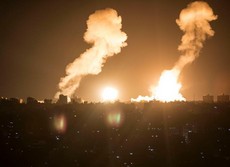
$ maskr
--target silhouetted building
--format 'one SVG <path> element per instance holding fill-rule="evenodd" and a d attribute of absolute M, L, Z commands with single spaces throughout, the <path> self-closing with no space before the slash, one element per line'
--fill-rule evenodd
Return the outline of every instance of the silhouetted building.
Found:
<path fill-rule="evenodd" d="M 83 103 L 85 101 L 83 100 L 79 97 L 73 97 L 75 98 L 71 98 L 71 103 Z"/>
<path fill-rule="evenodd" d="M 225 94 L 217 96 L 217 102 L 224 103 L 229 102 L 229 95 L 223 95 Z"/>
<path fill-rule="evenodd" d="M 31 97 L 28 97 L 27 100 L 27 104 L 37 104 L 38 102 L 35 98 Z"/>
<path fill-rule="evenodd" d="M 203 96 L 203 102 L 208 103 L 213 103 L 214 101 L 214 96 L 210 95 L 205 95 L 207 96 Z"/>
<path fill-rule="evenodd" d="M 0 98 L 0 103 L 5 103 L 9 100 L 7 98 L 3 97 Z"/>
<path fill-rule="evenodd" d="M 52 104 L 52 99 L 44 99 L 44 103 L 47 104 Z"/>
<path fill-rule="evenodd" d="M 20 102 L 20 100 L 16 98 L 10 98 L 9 101 L 11 104 L 19 104 Z"/>
<path fill-rule="evenodd" d="M 68 97 L 64 95 L 60 94 L 59 97 L 59 99 L 57 103 L 60 104 L 67 104 L 68 102 Z"/>

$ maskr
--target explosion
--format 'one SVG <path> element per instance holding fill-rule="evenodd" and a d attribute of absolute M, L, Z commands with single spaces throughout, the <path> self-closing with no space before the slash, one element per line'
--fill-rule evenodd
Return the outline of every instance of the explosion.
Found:
<path fill-rule="evenodd" d="M 107 87 L 103 90 L 102 95 L 103 102 L 115 102 L 118 98 L 118 93 L 117 89 L 111 87 Z"/>
<path fill-rule="evenodd" d="M 74 96 L 75 91 L 79 87 L 81 79 L 88 74 L 95 75 L 99 74 L 102 70 L 103 65 L 106 61 L 107 58 L 119 53 L 122 47 L 124 47 L 128 44 L 126 43 L 127 35 L 121 31 L 122 26 L 121 21 L 122 21 L 121 16 L 118 16 L 117 12 L 113 9 L 108 8 L 104 10 L 99 10 L 92 14 L 87 21 L 87 30 L 84 35 L 84 39 L 87 43 L 94 44 L 91 48 L 87 50 L 66 67 L 66 76 L 62 78 L 59 83 L 59 90 L 55 96 L 56 100 L 60 94 L 66 95 L 70 97 Z"/>
<path fill-rule="evenodd" d="M 184 33 L 181 40 L 181 44 L 179 45 L 178 49 L 182 54 L 179 59 L 171 70 L 167 70 L 163 71 L 160 77 L 158 84 L 155 88 L 151 88 L 152 96 L 148 97 L 149 96 L 140 96 L 134 100 L 132 97 L 131 101 L 137 102 L 142 101 L 146 101 L 157 100 L 165 102 L 176 101 L 182 101 L 187 100 L 181 95 L 180 90 L 182 86 L 178 81 L 181 72 L 185 66 L 193 62 L 199 55 L 201 49 L 206 38 L 214 35 L 214 32 L 210 26 L 209 22 L 217 19 L 217 16 L 213 14 L 212 8 L 205 2 L 201 1 L 197 1 L 188 5 L 187 8 L 183 9 L 180 14 L 179 19 L 176 20 L 176 22 Z"/>
<path fill-rule="evenodd" d="M 172 70 L 165 70 L 161 75 L 157 87 L 151 87 L 150 90 L 151 91 L 153 95 L 149 97 L 150 96 L 138 96 L 138 98 L 134 99 L 132 97 L 131 101 L 136 102 L 147 101 L 147 102 L 151 101 L 156 100 L 164 102 L 177 101 L 184 101 L 185 99 L 179 92 L 182 85 L 179 82 L 178 84 L 178 79 L 179 71 L 178 71 L 174 69 Z"/>
<path fill-rule="evenodd" d="M 178 71 L 174 70 L 167 70 L 163 72 L 160 78 L 158 85 L 155 89 L 151 90 L 154 92 L 155 96 L 155 100 L 164 101 L 164 102 L 177 101 L 184 101 L 185 99 L 179 92 L 182 86 L 179 82 L 178 84 Z"/>

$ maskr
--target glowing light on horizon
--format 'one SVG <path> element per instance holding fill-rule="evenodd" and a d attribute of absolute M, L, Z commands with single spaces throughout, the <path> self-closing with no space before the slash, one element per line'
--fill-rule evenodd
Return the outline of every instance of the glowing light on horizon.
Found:
<path fill-rule="evenodd" d="M 166 102 L 177 101 L 184 101 L 186 100 L 182 95 L 180 92 L 180 90 L 182 86 L 179 82 L 178 84 L 178 77 L 179 73 L 177 71 L 173 70 L 167 70 L 163 72 L 159 80 L 158 86 L 154 88 L 152 88 L 152 92 L 154 95 L 154 99 L 160 101 Z"/>
<path fill-rule="evenodd" d="M 200 51 L 203 47 L 203 44 L 206 39 L 214 35 L 214 32 L 210 26 L 209 22 L 217 19 L 217 16 L 213 12 L 212 8 L 205 2 L 200 1 L 196 1 L 189 4 L 186 8 L 182 10 L 176 22 L 181 30 L 185 33 L 184 34 L 181 39 L 181 43 L 178 47 L 178 49 L 182 54 L 171 70 L 167 70 L 163 71 L 160 77 L 158 84 L 155 88 L 151 88 L 152 96 L 148 97 L 139 96 L 137 99 L 130 99 L 135 102 L 144 101 L 150 101 L 149 99 L 161 101 L 165 102 L 178 101 L 185 101 L 186 99 L 181 95 L 180 90 L 182 86 L 181 83 L 178 82 L 179 76 L 184 67 L 188 65 L 194 61 L 199 55 Z"/>
<path fill-rule="evenodd" d="M 118 98 L 118 90 L 112 87 L 107 87 L 103 90 L 102 94 L 102 98 L 103 102 L 113 102 L 117 100 Z"/>
<path fill-rule="evenodd" d="M 165 70 L 161 75 L 157 86 L 155 87 L 151 87 L 150 91 L 152 94 L 152 96 L 137 96 L 139 97 L 135 99 L 133 98 L 130 100 L 133 102 L 147 102 L 155 100 L 158 101 L 164 102 L 179 101 L 184 101 L 186 100 L 182 95 L 180 92 L 182 85 L 178 82 L 179 72 L 175 70 Z"/>
<path fill-rule="evenodd" d="M 154 100 L 154 97 L 150 96 L 142 96 L 140 95 L 136 98 L 131 98 L 131 102 L 149 102 Z"/>
<path fill-rule="evenodd" d="M 102 70 L 104 65 L 109 57 L 111 57 L 121 52 L 121 49 L 127 45 L 126 41 L 127 37 L 126 33 L 122 31 L 122 18 L 118 14 L 116 10 L 109 8 L 102 10 L 98 10 L 93 13 L 89 17 L 87 21 L 87 28 L 84 34 L 84 39 L 86 43 L 92 44 L 92 47 L 88 49 L 74 60 L 74 61 L 66 66 L 66 75 L 60 79 L 60 81 L 58 85 L 59 89 L 55 95 L 55 99 L 58 99 L 58 96 L 61 94 L 71 97 L 73 97 L 83 78 L 88 75 L 98 75 Z"/>

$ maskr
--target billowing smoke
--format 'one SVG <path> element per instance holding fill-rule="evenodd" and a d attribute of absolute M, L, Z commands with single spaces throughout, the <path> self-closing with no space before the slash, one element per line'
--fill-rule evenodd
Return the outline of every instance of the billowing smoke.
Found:
<path fill-rule="evenodd" d="M 102 70 L 103 65 L 108 57 L 112 56 L 120 52 L 122 47 L 124 47 L 128 44 L 126 43 L 127 35 L 121 31 L 122 26 L 121 21 L 122 21 L 121 16 L 118 16 L 116 10 L 108 8 L 104 10 L 99 10 L 92 14 L 87 21 L 87 30 L 84 35 L 84 40 L 88 43 L 94 45 L 89 49 L 88 49 L 71 63 L 67 65 L 66 70 L 66 76 L 61 79 L 59 85 L 59 90 L 54 97 L 57 98 L 59 94 L 63 94 L 69 96 L 69 97 L 73 96 L 76 90 L 79 86 L 81 79 L 85 76 L 89 74 L 95 75 L 99 74 Z"/>
<path fill-rule="evenodd" d="M 176 20 L 176 22 L 184 33 L 181 40 L 181 44 L 179 45 L 178 49 L 182 54 L 179 59 L 171 70 L 166 70 L 162 72 L 160 79 L 157 86 L 153 88 L 151 88 L 152 96 L 148 97 L 139 96 L 137 99 L 131 99 L 131 101 L 148 101 L 153 100 L 166 101 L 166 102 L 178 100 L 179 102 L 186 99 L 181 95 L 180 90 L 182 86 L 178 81 L 180 74 L 184 67 L 195 60 L 199 55 L 201 49 L 206 38 L 214 35 L 214 32 L 210 26 L 209 22 L 217 19 L 217 16 L 213 14 L 213 10 L 211 8 L 206 2 L 201 1 L 197 1 L 188 5 L 187 8 L 183 9 L 180 14 L 179 19 Z"/>
<path fill-rule="evenodd" d="M 201 1 L 197 1 L 188 5 L 187 8 L 183 9 L 180 14 L 179 19 L 176 20 L 176 22 L 184 33 L 181 40 L 181 44 L 179 45 L 178 50 L 182 52 L 182 56 L 180 58 L 177 62 L 174 68 L 175 68 L 180 71 L 182 70 L 184 66 L 194 61 L 199 55 L 199 53 L 201 49 L 206 38 L 214 35 L 214 32 L 211 27 L 209 23 L 209 22 L 217 19 L 217 16 L 213 14 L 213 10 L 212 9 L 206 2 Z"/>

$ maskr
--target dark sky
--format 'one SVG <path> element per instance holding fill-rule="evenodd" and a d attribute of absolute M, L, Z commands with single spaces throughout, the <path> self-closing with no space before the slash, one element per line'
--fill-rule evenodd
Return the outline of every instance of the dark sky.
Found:
<path fill-rule="evenodd" d="M 24 98 L 31 96 L 39 99 L 52 98 L 57 90 L 57 85 L 61 77 L 65 76 L 65 67 L 88 48 L 91 46 L 86 44 L 83 39 L 84 32 L 86 31 L 86 21 L 89 15 L 96 10 L 110 7 L 116 10 L 122 17 L 123 30 L 128 36 L 127 42 L 128 46 L 122 49 L 121 53 L 108 59 L 101 73 L 96 76 L 89 75 L 83 79 L 79 88 L 76 93 L 85 100 L 96 101 L 100 99 L 100 93 L 103 88 L 108 85 L 116 87 L 120 93 L 120 99 L 123 101 L 139 95 L 149 95 L 149 87 L 156 84 L 162 71 L 166 69 L 170 69 L 178 59 L 180 54 L 177 50 L 181 37 L 183 34 L 177 25 L 175 21 L 178 17 L 181 10 L 186 7 L 190 0 L 176 0 L 172 1 L 160 0 L 141 0 L 137 1 L 133 0 L 99 0 L 54 1 L 18 1 L 2 0 L 0 3 L 0 68 L 0 96 Z M 230 94 L 230 14 L 229 16 L 230 6 L 228 0 L 206 0 L 218 16 L 218 20 L 210 23 L 216 33 L 214 36 L 206 41 L 199 58 L 192 64 L 186 67 L 182 73 L 181 80 L 183 87 L 181 92 L 188 100 L 201 99 L 202 95 L 209 94 L 217 95 L 223 93 Z"/>

